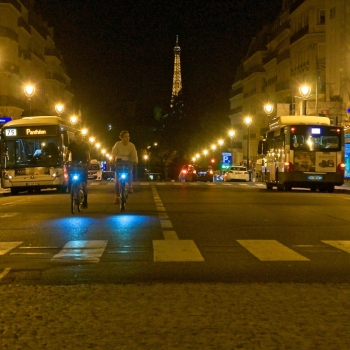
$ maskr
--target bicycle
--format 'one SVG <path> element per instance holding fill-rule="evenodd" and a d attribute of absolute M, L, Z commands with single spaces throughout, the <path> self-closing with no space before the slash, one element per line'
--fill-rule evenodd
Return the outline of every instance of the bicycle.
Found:
<path fill-rule="evenodd" d="M 114 180 L 119 181 L 119 199 L 120 211 L 122 212 L 124 211 L 128 196 L 128 191 L 126 187 L 126 183 L 129 178 L 129 174 L 131 170 L 132 172 L 133 166 L 133 162 L 129 161 L 116 160 L 118 161 L 115 164 L 115 169 L 116 175 Z"/>
<path fill-rule="evenodd" d="M 86 172 L 87 167 L 85 164 L 74 162 L 70 162 L 66 164 L 66 165 L 69 176 L 71 189 L 70 194 L 70 201 L 71 213 L 74 214 L 75 210 L 76 206 L 79 213 L 84 200 L 84 193 L 82 187 L 82 181 L 81 179 L 84 172 Z"/>

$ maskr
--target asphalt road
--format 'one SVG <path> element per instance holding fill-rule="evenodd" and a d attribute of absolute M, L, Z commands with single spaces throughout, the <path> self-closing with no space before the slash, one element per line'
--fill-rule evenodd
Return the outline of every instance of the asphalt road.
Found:
<path fill-rule="evenodd" d="M 126 211 L 120 214 L 118 206 L 112 204 L 113 196 L 113 184 L 103 181 L 92 181 L 89 186 L 89 208 L 75 215 L 70 214 L 68 194 L 59 194 L 52 191 L 43 191 L 39 194 L 22 194 L 18 196 L 0 195 L 0 216 L 2 228 L 0 232 L 0 284 L 37 284 L 121 283 L 186 282 L 323 282 L 341 283 L 350 281 L 350 195 L 341 193 L 313 193 L 299 189 L 289 192 L 267 191 L 261 184 L 253 183 L 212 183 L 139 183 L 134 185 L 134 194 L 130 195 Z"/>

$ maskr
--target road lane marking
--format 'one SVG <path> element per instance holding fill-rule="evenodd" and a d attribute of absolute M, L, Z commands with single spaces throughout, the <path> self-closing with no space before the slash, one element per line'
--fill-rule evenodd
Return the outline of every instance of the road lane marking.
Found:
<path fill-rule="evenodd" d="M 162 229 L 166 229 L 169 228 L 167 229 L 173 228 L 172 222 L 170 220 L 164 219 L 160 219 L 160 222 Z"/>
<path fill-rule="evenodd" d="M 195 244 L 193 240 L 174 240 L 168 239 L 166 240 L 153 240 L 154 256 L 154 261 L 157 262 L 203 262 L 204 260 L 200 252 Z"/>
<path fill-rule="evenodd" d="M 79 240 L 75 241 L 69 241 L 58 254 L 57 254 L 50 260 L 77 260 L 93 262 L 99 262 L 100 258 L 104 251 L 108 241 L 106 240 Z"/>
<path fill-rule="evenodd" d="M 345 252 L 350 253 L 350 241 L 340 240 L 332 241 L 326 240 L 322 240 L 323 243 L 330 245 Z"/>
<path fill-rule="evenodd" d="M 7 253 L 11 250 L 15 248 L 19 245 L 23 243 L 24 242 L 0 242 L 0 255 L 3 255 Z"/>
<path fill-rule="evenodd" d="M 0 280 L 6 276 L 9 272 L 11 269 L 12 268 L 5 268 L 4 270 L 0 275 Z"/>
<path fill-rule="evenodd" d="M 167 231 L 163 231 L 163 233 L 165 240 L 178 240 L 178 237 L 175 231 L 170 231 L 171 230 Z"/>
<path fill-rule="evenodd" d="M 15 213 L 6 213 L 0 214 L 0 218 L 6 218 L 13 217 L 21 213 L 17 212 L 13 212 Z"/>
<path fill-rule="evenodd" d="M 237 242 L 243 246 L 247 250 L 261 261 L 310 261 L 310 260 L 292 250 L 275 240 L 237 240 Z"/>
<path fill-rule="evenodd" d="M 93 186 L 97 186 L 101 184 L 98 182 L 93 182 L 89 185 Z"/>

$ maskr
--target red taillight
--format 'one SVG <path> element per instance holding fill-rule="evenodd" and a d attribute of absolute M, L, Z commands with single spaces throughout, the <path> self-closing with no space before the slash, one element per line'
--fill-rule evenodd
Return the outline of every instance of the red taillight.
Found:
<path fill-rule="evenodd" d="M 337 172 L 340 173 L 344 173 L 345 169 L 345 163 L 342 163 L 338 164 L 337 168 Z"/>
<path fill-rule="evenodd" d="M 182 170 L 182 173 L 185 174 L 188 172 L 186 170 Z"/>
<path fill-rule="evenodd" d="M 289 162 L 285 162 L 284 165 L 284 172 L 292 172 L 293 170 L 293 163 Z"/>

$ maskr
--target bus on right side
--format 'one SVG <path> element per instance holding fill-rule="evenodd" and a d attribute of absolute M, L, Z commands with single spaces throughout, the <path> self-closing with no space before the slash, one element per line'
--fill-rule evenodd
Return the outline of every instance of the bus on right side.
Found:
<path fill-rule="evenodd" d="M 270 129 L 266 134 L 263 141 L 259 143 L 259 153 L 263 155 L 264 160 L 266 188 L 270 190 L 277 186 L 278 191 L 289 190 L 293 188 L 307 188 L 313 191 L 327 192 L 332 193 L 335 186 L 340 186 L 344 184 L 344 172 L 345 168 L 344 157 L 344 131 L 342 127 L 331 125 L 329 118 L 316 116 L 281 116 L 273 119 L 270 125 Z"/>

